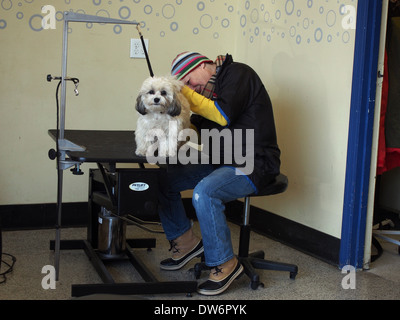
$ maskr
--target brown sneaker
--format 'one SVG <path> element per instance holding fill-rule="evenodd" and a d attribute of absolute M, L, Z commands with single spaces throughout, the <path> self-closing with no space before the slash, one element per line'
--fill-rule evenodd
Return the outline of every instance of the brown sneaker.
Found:
<path fill-rule="evenodd" d="M 169 251 L 172 251 L 172 257 L 164 260 L 160 262 L 160 268 L 164 270 L 177 270 L 181 268 L 185 265 L 191 260 L 196 257 L 200 257 L 204 252 L 204 248 L 201 239 L 194 235 L 192 228 L 186 232 L 182 235 L 176 239 L 170 241 L 170 247 Z"/>
<path fill-rule="evenodd" d="M 211 269 L 209 279 L 203 283 L 198 286 L 197 292 L 204 295 L 216 295 L 221 293 L 225 291 L 233 281 L 241 275 L 244 269 L 235 256 L 234 258 L 219 266 L 215 267 Z"/>

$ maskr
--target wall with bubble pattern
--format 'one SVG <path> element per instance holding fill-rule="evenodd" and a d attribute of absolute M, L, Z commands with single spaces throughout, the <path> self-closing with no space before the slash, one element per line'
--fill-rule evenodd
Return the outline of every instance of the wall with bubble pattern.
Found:
<path fill-rule="evenodd" d="M 313 42 L 320 43 L 332 43 L 339 42 L 348 43 L 351 39 L 351 32 L 342 28 L 343 19 L 348 15 L 347 5 L 355 4 L 353 0 L 348 1 L 344 0 L 296 0 L 234 1 L 224 1 L 224 10 L 215 10 L 215 3 L 220 1 L 216 0 L 190 1 L 191 11 L 195 11 L 195 18 L 189 23 L 181 21 L 182 17 L 179 13 L 179 7 L 188 3 L 183 4 L 183 0 L 168 1 L 120 0 L 109 1 L 101 0 L 91 0 L 91 5 L 85 4 L 83 9 L 81 3 L 71 0 L 64 0 L 63 9 L 75 12 L 141 22 L 143 27 L 152 32 L 152 36 L 165 37 L 170 33 L 179 32 L 180 28 L 190 29 L 194 36 L 199 36 L 206 30 L 210 30 L 209 36 L 213 39 L 217 39 L 227 34 L 239 23 L 242 36 L 247 37 L 250 44 L 259 41 L 273 42 L 278 38 L 286 38 L 299 45 Z M 35 0 L 1 0 L 0 7 L 0 30 L 8 28 L 8 21 L 15 19 L 25 24 L 28 30 L 39 32 L 43 31 L 42 18 L 46 15 L 40 12 L 34 13 L 30 12 L 29 6 L 35 4 Z M 162 29 L 148 23 L 153 17 L 168 23 Z M 119 34 L 123 31 L 124 25 L 116 25 L 112 27 L 115 34 Z M 59 22 L 63 20 L 63 11 L 57 10 L 55 19 Z M 90 22 L 85 25 L 89 29 L 94 26 Z M 278 23 L 284 28 L 275 28 Z M 48 4 L 42 1 L 38 1 L 42 4 Z M 70 32 L 74 32 L 71 27 Z M 257 25 L 261 23 L 262 27 Z"/>

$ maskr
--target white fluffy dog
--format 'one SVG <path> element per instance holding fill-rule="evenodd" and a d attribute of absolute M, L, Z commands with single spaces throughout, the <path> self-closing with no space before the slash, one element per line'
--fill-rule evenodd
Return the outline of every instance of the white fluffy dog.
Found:
<path fill-rule="evenodd" d="M 158 156 L 172 157 L 176 155 L 179 148 L 185 141 L 178 141 L 179 133 L 184 129 L 190 128 L 190 107 L 187 100 L 180 91 L 183 85 L 182 82 L 171 76 L 154 76 L 146 79 L 143 83 L 136 101 L 136 109 L 139 113 L 135 134 L 136 146 L 136 154 L 142 156 L 153 155 L 158 148 Z"/>

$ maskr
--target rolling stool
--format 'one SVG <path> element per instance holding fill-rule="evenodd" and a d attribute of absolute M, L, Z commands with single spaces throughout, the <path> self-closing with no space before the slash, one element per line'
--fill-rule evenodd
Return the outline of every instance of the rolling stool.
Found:
<path fill-rule="evenodd" d="M 264 260 L 264 253 L 262 250 L 249 254 L 250 233 L 251 229 L 249 224 L 250 212 L 250 198 L 257 196 L 264 196 L 278 194 L 284 192 L 287 188 L 288 184 L 288 180 L 286 176 L 281 174 L 276 177 L 274 182 L 265 187 L 256 194 L 249 195 L 244 199 L 243 222 L 243 226 L 241 224 L 239 246 L 239 253 L 237 257 L 242 264 L 245 272 L 251 281 L 251 288 L 254 290 L 260 286 L 264 286 L 255 270 L 255 269 L 259 269 L 281 271 L 286 271 L 290 272 L 290 278 L 294 280 L 298 272 L 298 266 L 290 264 Z M 195 264 L 194 269 L 195 275 L 197 279 L 200 278 L 201 271 L 210 268 L 206 266 L 204 262 Z"/>

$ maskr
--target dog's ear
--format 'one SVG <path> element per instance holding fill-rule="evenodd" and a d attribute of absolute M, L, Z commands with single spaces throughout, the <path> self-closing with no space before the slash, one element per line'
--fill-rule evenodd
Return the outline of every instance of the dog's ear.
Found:
<path fill-rule="evenodd" d="M 135 107 L 138 112 L 143 115 L 147 114 L 145 106 L 142 101 L 141 96 L 141 94 L 139 94 L 136 100 L 136 105 Z"/>
<path fill-rule="evenodd" d="M 178 98 L 174 93 L 174 98 L 172 103 L 168 106 L 167 110 L 167 114 L 168 114 L 173 117 L 180 115 L 181 111 L 181 106 Z"/>
<path fill-rule="evenodd" d="M 175 76 L 171 77 L 170 78 L 170 82 L 173 87 L 174 92 L 180 92 L 182 88 L 184 85 L 184 83 L 179 80 L 177 80 Z"/>

